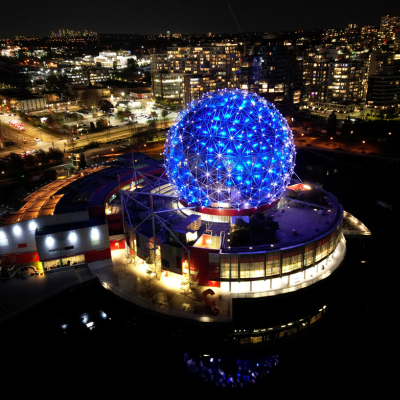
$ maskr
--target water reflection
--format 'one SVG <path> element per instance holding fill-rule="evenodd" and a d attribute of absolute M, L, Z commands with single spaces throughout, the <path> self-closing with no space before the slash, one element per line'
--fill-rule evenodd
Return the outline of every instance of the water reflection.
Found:
<path fill-rule="evenodd" d="M 254 360 L 237 359 L 233 369 L 223 357 L 214 357 L 210 354 L 200 355 L 195 356 L 184 353 L 184 363 L 188 371 L 206 383 L 222 387 L 228 387 L 232 388 L 241 387 L 255 383 L 269 374 L 272 369 L 278 364 L 279 359 L 279 355 L 271 355 L 266 357 L 262 357 Z"/>
<path fill-rule="evenodd" d="M 59 325 L 61 329 L 64 334 L 76 335 L 80 335 L 87 328 L 90 332 L 95 328 L 104 328 L 108 324 L 111 319 L 103 310 L 95 308 L 88 311 L 78 316 L 74 315 L 63 321 L 63 323 Z"/>

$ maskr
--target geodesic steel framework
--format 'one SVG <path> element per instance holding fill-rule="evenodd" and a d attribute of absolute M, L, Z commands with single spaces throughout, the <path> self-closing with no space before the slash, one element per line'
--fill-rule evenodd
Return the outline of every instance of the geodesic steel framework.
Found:
<path fill-rule="evenodd" d="M 295 148 L 292 133 L 285 119 L 273 105 L 256 94 L 237 89 L 233 90 L 225 89 L 203 95 L 200 99 L 192 102 L 180 113 L 168 133 L 164 152 L 166 171 L 170 181 L 175 187 L 181 199 L 188 204 L 201 207 L 222 209 L 227 208 L 239 210 L 258 207 L 272 203 L 279 198 L 292 177 L 295 163 Z"/>

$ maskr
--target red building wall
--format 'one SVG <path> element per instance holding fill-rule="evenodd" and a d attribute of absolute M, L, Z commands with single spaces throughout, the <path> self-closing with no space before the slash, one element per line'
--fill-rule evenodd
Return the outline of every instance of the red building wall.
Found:
<path fill-rule="evenodd" d="M 92 206 L 88 207 L 89 215 L 91 217 L 93 217 L 100 216 L 100 217 L 105 215 L 105 207 L 104 205 L 100 205 L 98 206 Z"/>
<path fill-rule="evenodd" d="M 106 215 L 106 219 L 108 226 L 108 227 L 110 234 L 124 234 L 123 225 L 122 213 L 117 213 L 115 214 L 108 214 Z"/>
<path fill-rule="evenodd" d="M 190 247 L 190 266 L 191 270 L 195 270 L 198 271 L 197 279 L 199 280 L 199 284 L 205 286 L 209 286 L 220 287 L 219 282 L 217 283 L 210 281 L 209 276 L 209 258 L 208 253 L 218 253 L 220 250 L 214 250 L 194 247 Z M 188 254 L 184 253 L 184 260 L 187 261 L 187 255 Z"/>
<path fill-rule="evenodd" d="M 111 257 L 111 253 L 110 248 L 106 248 L 108 249 L 95 250 L 89 251 L 84 253 L 85 257 L 85 261 L 88 263 L 99 261 L 112 258 Z"/>
<path fill-rule="evenodd" d="M 37 252 L 28 252 L 24 253 L 19 253 L 9 254 L 5 256 L 6 258 L 6 263 L 7 265 L 18 264 L 34 262 L 39 261 L 39 257 Z"/>
<path fill-rule="evenodd" d="M 110 250 L 118 250 L 125 249 L 125 241 L 124 239 L 120 239 L 118 240 L 110 240 Z"/>

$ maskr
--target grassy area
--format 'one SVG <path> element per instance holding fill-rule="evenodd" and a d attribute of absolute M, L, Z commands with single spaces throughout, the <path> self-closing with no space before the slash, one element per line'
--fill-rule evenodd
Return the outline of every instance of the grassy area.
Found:
<path fill-rule="evenodd" d="M 400 115 L 399 117 L 391 118 L 383 118 L 371 116 L 369 116 L 365 118 L 367 119 L 365 120 L 370 121 L 389 121 L 400 122 Z"/>

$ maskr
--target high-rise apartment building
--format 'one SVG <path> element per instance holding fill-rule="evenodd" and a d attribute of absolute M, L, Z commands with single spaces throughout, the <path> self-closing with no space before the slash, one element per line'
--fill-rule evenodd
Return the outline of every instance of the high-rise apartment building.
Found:
<path fill-rule="evenodd" d="M 371 56 L 371 61 L 370 74 L 368 84 L 367 102 L 368 112 L 374 115 L 381 114 L 391 115 L 399 113 L 400 109 L 400 53 L 390 53 L 374 52 Z"/>
<path fill-rule="evenodd" d="M 194 99 L 199 97 L 204 93 L 222 88 L 237 87 L 239 84 L 240 62 L 240 53 L 236 44 L 228 43 L 218 43 L 205 46 L 191 47 L 169 47 L 165 53 L 155 53 L 151 55 L 152 67 L 152 90 L 155 97 L 177 101 L 183 104 L 187 104 Z"/>
<path fill-rule="evenodd" d="M 400 16 L 387 15 L 381 17 L 380 31 L 379 34 L 380 44 L 379 48 L 385 51 L 400 51 Z"/>
<path fill-rule="evenodd" d="M 226 87 L 221 78 L 210 74 L 189 74 L 177 73 L 171 74 L 158 72 L 153 72 L 152 77 L 152 90 L 154 97 L 159 98 L 177 101 L 183 105 L 187 105 L 193 100 L 200 97 L 205 93 L 214 91 Z"/>
<path fill-rule="evenodd" d="M 400 17 L 391 15 L 381 16 L 380 31 L 380 32 L 387 33 L 392 33 L 396 30 L 395 29 L 400 27 Z"/>
<path fill-rule="evenodd" d="M 300 104 L 302 93 L 302 64 L 303 60 L 302 53 L 297 50 L 293 39 L 282 39 L 272 35 L 264 37 L 261 45 L 255 47 L 250 55 L 243 57 L 242 64 L 241 88 L 253 91 L 275 104 L 279 109 L 292 108 L 298 108 Z"/>
<path fill-rule="evenodd" d="M 310 53 L 305 56 L 303 67 L 304 103 L 310 106 L 318 108 L 335 108 L 347 111 L 353 111 L 356 105 L 365 101 L 366 95 L 366 87 L 369 58 L 365 55 L 353 57 L 348 54 L 344 54 L 334 49 L 329 49 L 316 54 Z"/>
<path fill-rule="evenodd" d="M 216 43 L 207 46 L 189 47 L 169 47 L 166 53 L 155 53 L 151 55 L 152 63 L 152 71 L 155 72 L 193 74 L 212 74 L 221 77 L 226 84 L 226 87 L 236 87 L 238 83 L 238 75 L 240 72 L 240 53 L 236 44 L 228 43 Z"/>

